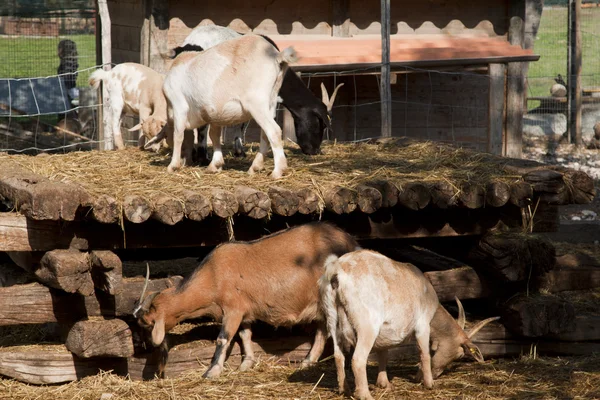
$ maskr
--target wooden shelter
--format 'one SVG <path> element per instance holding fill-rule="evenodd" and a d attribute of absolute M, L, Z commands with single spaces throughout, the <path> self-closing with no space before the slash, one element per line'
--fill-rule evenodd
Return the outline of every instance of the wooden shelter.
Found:
<path fill-rule="evenodd" d="M 528 62 L 538 60 L 531 50 L 543 8 L 540 0 L 495 0 L 488 2 L 453 0 L 416 3 L 396 0 L 390 4 L 391 135 L 449 142 L 481 151 L 520 157 L 524 90 Z M 335 0 L 326 3 L 310 0 L 301 3 L 284 0 L 247 2 L 239 0 L 208 1 L 201 4 L 191 1 L 145 0 L 108 1 L 112 34 L 112 62 L 119 63 L 127 61 L 140 62 L 158 70 L 166 71 L 170 63 L 159 54 L 179 44 L 197 24 L 216 24 L 230 27 L 242 33 L 252 32 L 269 35 L 281 46 L 294 45 L 302 59 L 294 67 L 305 79 L 310 88 L 320 95 L 319 83 L 323 82 L 331 89 L 335 83 L 345 82 L 334 111 L 334 137 L 339 140 L 352 140 L 379 136 L 381 131 L 380 70 L 382 58 L 381 35 L 381 15 L 379 2 Z"/>

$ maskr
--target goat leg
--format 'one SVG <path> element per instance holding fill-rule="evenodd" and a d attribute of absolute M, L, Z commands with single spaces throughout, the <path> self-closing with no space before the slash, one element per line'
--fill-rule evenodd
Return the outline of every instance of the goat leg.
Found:
<path fill-rule="evenodd" d="M 324 323 L 319 323 L 316 332 L 314 342 L 311 349 L 306 358 L 302 361 L 301 368 L 305 368 L 310 366 L 316 363 L 322 354 L 326 343 L 327 338 L 326 327 Z"/>
<path fill-rule="evenodd" d="M 251 342 L 252 332 L 249 324 L 242 324 L 239 334 L 242 341 L 242 348 L 244 355 L 243 360 L 239 368 L 240 371 L 246 371 L 254 367 L 255 363 L 255 358 L 252 346 L 252 340 Z"/>
<path fill-rule="evenodd" d="M 202 377 L 211 379 L 219 377 L 223 370 L 224 362 L 227 356 L 227 351 L 232 339 L 240 326 L 242 319 L 242 315 L 234 314 L 225 314 L 223 318 L 221 330 L 217 339 L 216 347 L 210 367 Z"/>

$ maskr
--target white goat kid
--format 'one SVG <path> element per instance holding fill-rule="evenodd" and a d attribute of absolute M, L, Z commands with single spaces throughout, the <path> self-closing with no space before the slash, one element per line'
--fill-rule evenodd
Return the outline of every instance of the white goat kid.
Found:
<path fill-rule="evenodd" d="M 108 116 L 110 132 L 106 135 L 113 138 L 117 149 L 125 148 L 121 132 L 121 117 L 123 113 L 138 115 L 140 120 L 139 124 L 128 131 L 142 130 L 139 137 L 139 145 L 143 146 L 144 138 L 149 139 L 154 137 L 160 132 L 167 122 L 167 104 L 162 88 L 164 81 L 164 76 L 148 67 L 135 63 L 123 63 L 116 66 L 110 71 L 99 69 L 93 72 L 88 80 L 91 87 L 98 89 L 101 80 L 106 85 L 111 112 Z M 159 143 L 152 148 L 158 151 Z"/>
<path fill-rule="evenodd" d="M 276 179 L 280 178 L 287 167 L 287 163 L 283 149 L 281 129 L 275 121 L 277 95 L 288 64 L 296 60 L 295 50 L 290 47 L 279 53 L 266 39 L 256 35 L 247 35 L 221 43 L 205 51 L 180 54 L 175 60 L 165 80 L 163 90 L 168 102 L 169 121 L 173 121 L 174 143 L 172 160 L 168 168 L 169 173 L 181 167 L 181 150 L 184 131 L 210 124 L 209 132 L 214 149 L 213 157 L 208 169 L 211 173 L 221 171 L 224 161 L 221 148 L 221 138 L 222 127 L 239 124 L 254 119 L 262 129 L 260 148 L 248 172 L 252 174 L 264 169 L 264 159 L 268 150 L 267 139 L 272 148 L 275 167 L 270 177 Z M 159 134 L 154 140 L 162 139 Z"/>
<path fill-rule="evenodd" d="M 418 268 L 410 264 L 397 262 L 373 251 L 359 250 L 339 257 L 330 256 L 325 264 L 325 272 L 318 282 L 323 310 L 326 315 L 329 332 L 333 338 L 335 361 L 340 392 L 350 393 L 345 377 L 343 349 L 355 348 L 352 358 L 352 368 L 356 384 L 355 397 L 359 399 L 372 399 L 368 388 L 366 365 L 369 353 L 373 350 L 377 353 L 378 367 L 377 387 L 391 388 L 386 371 L 388 349 L 399 345 L 414 333 L 420 353 L 421 362 L 418 377 L 423 379 L 425 387 L 432 388 L 434 379 L 440 375 L 448 364 L 466 354 L 480 362 L 484 360 L 479 349 L 471 341 L 471 337 L 486 324 L 500 317 L 494 317 L 480 322 L 468 332 L 464 332 L 464 311 L 459 301 L 459 323 L 439 303 L 434 287 Z M 430 356 L 430 340 L 434 356 Z"/>

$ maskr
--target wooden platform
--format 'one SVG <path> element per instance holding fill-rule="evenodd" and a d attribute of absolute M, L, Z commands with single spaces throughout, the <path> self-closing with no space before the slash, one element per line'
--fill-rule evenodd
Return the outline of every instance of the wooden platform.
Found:
<path fill-rule="evenodd" d="M 536 61 L 540 58 L 531 51 L 511 44 L 501 37 L 494 38 L 472 37 L 453 37 L 445 35 L 399 35 L 391 37 L 390 60 L 391 68 L 410 67 L 427 67 L 457 65 L 486 65 L 492 63 L 523 62 Z M 270 36 L 281 49 L 291 46 L 295 48 L 300 58 L 298 62 L 292 65 L 296 71 L 323 71 L 348 70 L 377 67 L 381 65 L 381 37 L 326 38 L 315 36 L 299 35 L 297 36 Z"/>

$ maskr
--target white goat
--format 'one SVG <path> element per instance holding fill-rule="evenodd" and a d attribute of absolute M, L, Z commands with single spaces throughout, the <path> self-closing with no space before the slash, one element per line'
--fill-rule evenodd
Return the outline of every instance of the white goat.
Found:
<path fill-rule="evenodd" d="M 391 388 L 386 371 L 389 348 L 400 345 L 405 339 L 414 333 L 419 350 L 421 362 L 419 375 L 427 388 L 433 388 L 433 379 L 438 377 L 449 363 L 467 354 L 480 362 L 484 360 L 479 349 L 469 339 L 486 324 L 500 317 L 490 318 L 479 323 L 466 334 L 463 330 L 465 321 L 463 308 L 459 300 L 459 322 L 455 321 L 439 302 L 434 288 L 421 271 L 411 264 L 397 262 L 373 251 L 359 250 L 339 257 L 330 256 L 326 262 L 325 272 L 318 282 L 323 310 L 326 315 L 329 332 L 333 338 L 335 361 L 340 392 L 349 393 L 344 370 L 344 358 L 341 348 L 347 351 L 351 347 L 356 347 L 352 356 L 352 368 L 356 384 L 355 397 L 359 399 L 372 399 L 368 387 L 366 368 L 367 358 L 372 349 L 377 353 L 379 371 L 376 384 L 380 387 Z M 430 340 L 434 356 L 430 357 Z"/>
<path fill-rule="evenodd" d="M 93 72 L 88 80 L 91 87 L 98 89 L 101 80 L 106 85 L 109 98 L 111 113 L 108 117 L 110 132 L 106 132 L 108 137 L 113 137 L 117 149 L 125 148 L 121 132 L 121 117 L 123 112 L 139 115 L 140 123 L 128 131 L 142 130 L 139 137 L 139 145 L 143 146 L 144 138 L 149 139 L 154 137 L 160 132 L 167 122 L 167 104 L 162 89 L 164 81 L 164 76 L 148 67 L 135 63 L 123 63 L 116 66 L 110 71 L 99 69 Z M 159 145 L 152 147 L 157 151 Z"/>
<path fill-rule="evenodd" d="M 182 166 L 181 153 L 184 130 L 198 128 L 210 123 L 209 133 L 214 147 L 213 158 L 207 170 L 211 172 L 219 172 L 224 164 L 220 140 L 222 127 L 238 124 L 254 119 L 262 129 L 260 148 L 248 172 L 252 174 L 264 169 L 264 159 L 268 150 L 267 139 L 272 147 L 275 167 L 270 177 L 276 179 L 280 178 L 287 167 L 281 135 L 281 129 L 275 121 L 277 95 L 288 64 L 296 60 L 295 50 L 290 47 L 279 53 L 264 37 L 254 35 L 247 35 L 221 43 L 203 52 L 182 53 L 176 58 L 165 80 L 163 90 L 168 102 L 169 121 L 173 121 L 173 156 L 168 168 L 169 173 Z M 147 145 L 160 141 L 166 132 L 150 141 Z"/>

